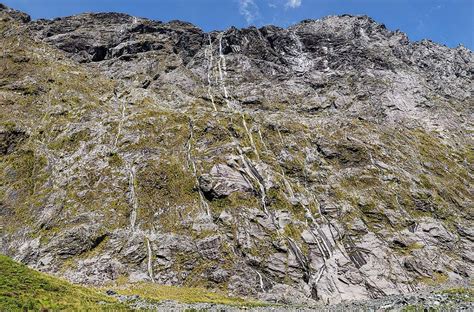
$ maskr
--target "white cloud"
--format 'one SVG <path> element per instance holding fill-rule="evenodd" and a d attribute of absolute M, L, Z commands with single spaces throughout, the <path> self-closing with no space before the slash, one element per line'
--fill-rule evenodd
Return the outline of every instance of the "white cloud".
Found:
<path fill-rule="evenodd" d="M 260 16 L 259 9 L 257 5 L 254 1 L 255 0 L 239 0 L 239 11 L 242 16 L 244 16 L 245 19 L 248 25 L 254 22 Z"/>
<path fill-rule="evenodd" d="M 239 7 L 239 12 L 244 18 L 248 26 L 250 24 L 257 25 L 262 24 L 262 17 L 258 3 L 262 5 L 265 10 L 269 10 L 274 13 L 281 8 L 290 9 L 295 9 L 299 8 L 302 4 L 302 0 L 261 0 L 263 1 L 255 0 L 233 0 L 238 3 Z"/>
<path fill-rule="evenodd" d="M 288 0 L 286 4 L 286 7 L 293 8 L 297 8 L 301 6 L 302 0 Z"/>

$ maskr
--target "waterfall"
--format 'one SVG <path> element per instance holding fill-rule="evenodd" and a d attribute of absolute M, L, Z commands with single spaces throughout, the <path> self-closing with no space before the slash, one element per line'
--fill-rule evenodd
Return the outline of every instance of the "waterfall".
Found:
<path fill-rule="evenodd" d="M 260 127 L 258 127 L 258 132 L 260 140 L 264 148 L 265 152 L 269 151 L 268 150 L 268 149 L 263 138 L 262 133 Z"/>
<path fill-rule="evenodd" d="M 224 93 L 224 97 L 228 108 L 231 108 L 230 101 L 229 103 L 227 89 L 224 80 L 224 76 L 226 76 L 226 61 L 225 57 L 223 53 L 222 45 L 222 41 L 223 33 L 221 33 L 218 40 L 219 42 L 219 58 L 218 67 L 220 80 Z"/>
<path fill-rule="evenodd" d="M 290 32 L 292 39 L 295 41 L 298 54 L 298 56 L 294 58 L 295 63 L 296 67 L 295 70 L 299 72 L 304 74 L 305 73 L 312 68 L 313 61 L 307 57 L 303 51 L 303 45 L 300 39 L 294 32 Z"/>
<path fill-rule="evenodd" d="M 306 258 L 303 254 L 301 250 L 294 240 L 289 237 L 287 237 L 288 242 L 291 250 L 295 256 L 297 260 L 303 268 L 303 270 L 307 273 L 310 278 L 311 275 L 311 269 Z"/>
<path fill-rule="evenodd" d="M 253 137 L 248 128 L 246 123 L 244 114 L 243 113 L 241 114 L 243 125 L 243 126 L 249 138 L 251 146 L 257 158 L 257 160 L 260 160 L 260 157 L 258 151 L 254 142 Z"/>
<path fill-rule="evenodd" d="M 259 278 L 259 285 L 262 291 L 265 291 L 264 287 L 263 278 L 261 274 L 256 270 L 254 270 L 258 276 Z"/>
<path fill-rule="evenodd" d="M 153 283 L 155 282 L 154 277 L 152 263 L 152 252 L 150 244 L 149 238 L 145 236 L 145 239 L 147 247 L 147 263 L 148 273 Z"/>
<path fill-rule="evenodd" d="M 246 174 L 250 177 L 256 182 L 259 187 L 260 191 L 262 208 L 263 208 L 264 212 L 268 215 L 268 211 L 266 207 L 266 188 L 264 185 L 264 181 L 263 179 L 256 169 L 247 158 L 243 155 L 242 150 L 238 147 L 240 157 L 244 167 Z"/>
<path fill-rule="evenodd" d="M 211 72 L 213 68 L 213 49 L 212 42 L 210 34 L 208 34 L 209 44 L 208 49 L 205 50 L 206 55 L 208 52 L 209 56 L 209 60 L 207 76 L 208 84 L 208 96 L 210 97 L 213 107 L 214 111 L 217 111 L 217 108 L 215 104 L 214 98 L 212 94 L 212 93 Z"/>
<path fill-rule="evenodd" d="M 295 197 L 294 192 L 291 185 L 287 179 L 286 180 L 286 176 L 282 168 L 281 170 L 281 174 L 283 181 L 284 184 L 287 190 L 288 194 L 290 198 L 294 198 Z"/>
<path fill-rule="evenodd" d="M 135 175 L 136 171 L 135 166 L 132 166 L 129 170 L 129 185 L 130 199 L 132 207 L 132 210 L 130 216 L 130 224 L 132 231 L 135 231 L 135 226 L 137 215 L 138 205 L 138 201 L 136 197 L 136 193 L 135 186 L 136 182 L 135 179 Z"/>
<path fill-rule="evenodd" d="M 117 146 L 118 140 L 120 136 L 122 129 L 123 124 L 125 119 L 125 113 L 126 109 L 125 105 L 123 101 L 120 101 L 121 105 L 121 118 L 119 122 L 117 133 L 114 141 L 113 148 L 115 150 Z M 114 90 L 114 99 L 116 104 L 117 104 L 119 100 L 117 96 L 116 90 Z"/>
<path fill-rule="evenodd" d="M 191 166 L 192 170 L 199 196 L 202 209 L 206 211 L 207 215 L 210 216 L 210 209 L 208 204 L 205 199 L 204 195 L 200 187 L 199 188 L 199 183 L 196 162 L 193 156 L 192 155 L 192 141 L 194 137 L 193 123 L 191 118 L 189 118 L 189 124 L 190 132 L 187 143 L 186 144 L 187 161 L 188 167 Z"/>

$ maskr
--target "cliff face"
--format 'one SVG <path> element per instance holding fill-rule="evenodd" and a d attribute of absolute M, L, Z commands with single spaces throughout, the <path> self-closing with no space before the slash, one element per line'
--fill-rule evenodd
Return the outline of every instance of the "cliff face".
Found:
<path fill-rule="evenodd" d="M 410 292 L 427 286 L 467 283 L 473 275 L 472 126 L 474 53 L 462 47 L 451 49 L 428 41 L 410 42 L 403 32 L 393 32 L 367 17 L 337 16 L 305 21 L 286 29 L 271 26 L 206 33 L 190 24 L 177 21 L 163 23 L 116 13 L 86 14 L 52 20 L 31 21 L 25 14 L 0 6 L 0 38 L 2 50 L 0 81 L 0 251 L 40 270 L 59 274 L 74 282 L 101 284 L 116 280 L 140 281 L 224 289 L 230 293 L 283 302 L 342 301 Z"/>

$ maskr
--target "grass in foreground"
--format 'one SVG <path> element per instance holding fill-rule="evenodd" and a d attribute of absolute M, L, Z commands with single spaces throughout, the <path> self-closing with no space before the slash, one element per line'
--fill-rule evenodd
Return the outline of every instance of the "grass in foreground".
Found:
<path fill-rule="evenodd" d="M 148 283 L 137 283 L 135 284 L 127 285 L 126 288 L 121 287 L 113 289 L 119 294 L 128 296 L 135 295 L 139 295 L 142 299 L 156 302 L 168 300 L 191 304 L 194 303 L 208 303 L 237 306 L 245 306 L 249 307 L 262 306 L 266 305 L 265 303 L 256 301 L 251 301 L 241 298 L 228 296 L 225 294 L 217 292 L 212 292 L 203 288 L 180 287 L 159 285 Z"/>
<path fill-rule="evenodd" d="M 120 304 L 114 299 L 95 291 L 84 287 L 73 285 L 65 281 L 31 269 L 24 265 L 16 262 L 5 256 L 0 255 L 0 311 L 23 311 L 72 310 L 107 310 L 122 311 L 131 310 L 125 306 Z"/>
<path fill-rule="evenodd" d="M 456 299 L 461 301 L 470 302 L 474 302 L 474 289 L 472 288 L 466 288 L 458 287 L 460 288 L 455 288 L 447 289 L 440 291 L 440 293 L 448 295 L 452 300 Z"/>

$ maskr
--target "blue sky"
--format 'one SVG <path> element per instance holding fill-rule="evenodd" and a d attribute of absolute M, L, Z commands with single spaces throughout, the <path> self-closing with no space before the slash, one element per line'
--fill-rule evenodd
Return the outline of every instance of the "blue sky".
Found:
<path fill-rule="evenodd" d="M 75 14 L 83 12 L 107 12 L 114 11 L 164 21 L 178 19 L 191 22 L 207 31 L 225 29 L 231 26 L 244 27 L 250 25 L 261 26 L 267 24 L 272 24 L 285 27 L 304 19 L 314 19 L 329 15 L 349 13 L 369 15 L 379 22 L 383 23 L 391 30 L 399 29 L 408 34 L 411 40 L 419 40 L 427 38 L 454 48 L 460 43 L 474 51 L 474 0 L 0 0 L 8 6 L 27 12 L 34 18 L 50 18 Z"/>

